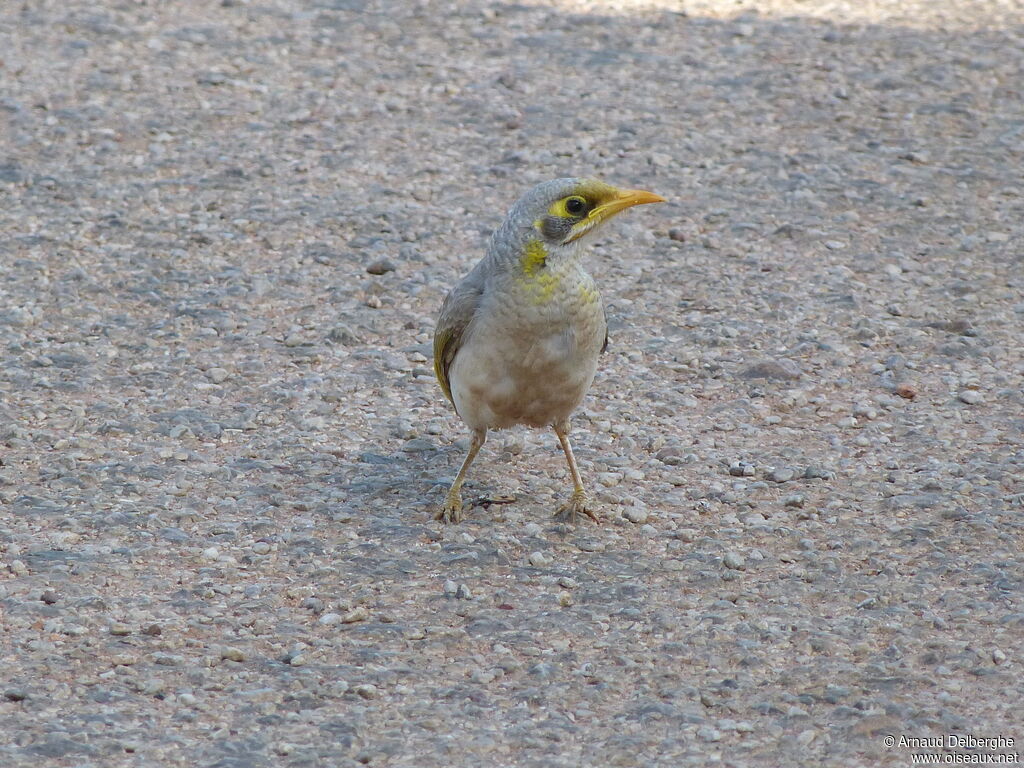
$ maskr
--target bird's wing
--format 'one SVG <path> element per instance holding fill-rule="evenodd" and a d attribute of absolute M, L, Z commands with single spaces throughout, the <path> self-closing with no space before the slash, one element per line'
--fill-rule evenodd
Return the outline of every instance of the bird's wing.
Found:
<path fill-rule="evenodd" d="M 449 371 L 455 356 L 461 347 L 465 333 L 480 305 L 484 287 L 483 281 L 474 271 L 450 292 L 443 303 L 435 330 L 433 348 L 435 374 L 446 397 L 454 404 L 449 379 Z"/>
<path fill-rule="evenodd" d="M 602 347 L 601 346 L 600 354 L 605 353 L 608 347 L 609 343 L 609 337 L 607 319 L 607 310 L 605 306 L 602 306 L 602 313 L 604 318 L 605 324 L 605 335 Z"/>

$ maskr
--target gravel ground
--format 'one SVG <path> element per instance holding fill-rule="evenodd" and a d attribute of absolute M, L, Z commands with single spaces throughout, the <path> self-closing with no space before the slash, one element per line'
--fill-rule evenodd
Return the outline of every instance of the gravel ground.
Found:
<path fill-rule="evenodd" d="M 913 750 L 883 737 L 1006 736 L 1024 753 L 1024 393 L 1024 7 L 1018 2 L 870 2 L 491 3 L 384 0 L 35 0 L 0 4 L 0 764 L 7 766 L 218 766 L 909 766 Z M 589 259 L 607 301 L 612 339 L 593 390 L 575 420 L 577 455 L 607 522 L 566 527 L 550 517 L 570 488 L 554 435 L 524 429 L 495 434 L 473 468 L 465 497 L 478 500 L 461 526 L 442 527 L 429 518 L 462 459 L 467 436 L 432 378 L 429 347 L 435 314 L 447 289 L 470 267 L 511 202 L 532 183 L 559 175 L 591 175 L 664 194 L 671 202 L 629 213 L 602 235 Z"/>

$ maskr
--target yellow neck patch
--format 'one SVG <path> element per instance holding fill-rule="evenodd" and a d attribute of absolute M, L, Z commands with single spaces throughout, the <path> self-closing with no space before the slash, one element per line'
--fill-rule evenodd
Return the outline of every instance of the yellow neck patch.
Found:
<path fill-rule="evenodd" d="M 538 239 L 531 239 L 526 245 L 520 264 L 522 271 L 522 275 L 518 282 L 524 287 L 531 296 L 535 303 L 541 304 L 550 301 L 554 295 L 560 281 L 559 276 L 550 271 L 545 269 L 548 254 L 544 245 Z"/>
<path fill-rule="evenodd" d="M 529 278 L 535 277 L 545 266 L 548 253 L 543 244 L 538 239 L 532 239 L 527 242 L 521 262 L 521 266 L 525 275 Z"/>

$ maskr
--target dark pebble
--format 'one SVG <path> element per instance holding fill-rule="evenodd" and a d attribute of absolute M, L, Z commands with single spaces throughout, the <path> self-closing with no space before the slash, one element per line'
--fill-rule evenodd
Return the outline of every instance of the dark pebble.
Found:
<path fill-rule="evenodd" d="M 396 267 L 394 263 L 387 259 L 379 259 L 367 266 L 366 271 L 372 275 L 382 275 L 388 272 L 394 271 Z"/>

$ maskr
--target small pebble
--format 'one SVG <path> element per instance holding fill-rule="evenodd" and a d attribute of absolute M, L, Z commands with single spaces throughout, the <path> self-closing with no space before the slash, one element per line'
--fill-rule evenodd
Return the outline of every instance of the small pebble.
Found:
<path fill-rule="evenodd" d="M 977 390 L 970 389 L 962 391 L 959 395 L 960 402 L 970 405 L 974 405 L 982 403 L 984 400 L 983 394 Z"/>
<path fill-rule="evenodd" d="M 550 565 L 553 561 L 551 557 L 540 551 L 535 551 L 529 555 L 528 562 L 535 567 L 545 567 Z"/>
<path fill-rule="evenodd" d="M 370 618 L 370 612 L 365 606 L 358 606 L 348 612 L 342 617 L 341 621 L 346 624 L 364 621 Z"/>
<path fill-rule="evenodd" d="M 720 741 L 722 737 L 722 733 L 718 730 L 709 726 L 701 726 L 697 732 L 697 736 L 700 740 L 708 742 L 716 742 Z"/>
<path fill-rule="evenodd" d="M 828 469 L 823 467 L 813 465 L 809 465 L 804 471 L 803 476 L 806 479 L 822 479 L 829 480 L 834 478 L 835 473 Z"/>
<path fill-rule="evenodd" d="M 802 377 L 802 370 L 798 364 L 787 358 L 761 360 L 749 365 L 742 369 L 737 375 L 742 379 L 748 379 L 791 380 L 796 380 Z"/>
<path fill-rule="evenodd" d="M 733 552 L 727 552 L 723 557 L 723 563 L 726 568 L 737 570 L 741 570 L 745 569 L 745 559 L 737 553 Z"/>
<path fill-rule="evenodd" d="M 644 524 L 648 519 L 648 514 L 647 510 L 641 507 L 628 507 L 622 511 L 623 517 L 633 524 Z"/>
<path fill-rule="evenodd" d="M 853 416 L 855 417 L 864 418 L 868 420 L 874 420 L 877 416 L 877 410 L 869 405 L 865 404 L 859 404 L 853 408 Z"/>
<path fill-rule="evenodd" d="M 756 469 L 755 465 L 745 461 L 735 461 L 729 465 L 729 475 L 737 477 L 751 477 L 755 475 Z"/>
<path fill-rule="evenodd" d="M 393 271 L 397 268 L 394 263 L 388 259 L 385 258 L 374 261 L 365 268 L 367 272 L 372 275 L 381 275 Z"/>
<path fill-rule="evenodd" d="M 246 660 L 246 655 L 241 649 L 231 646 L 225 646 L 221 651 L 221 658 L 229 661 L 242 662 Z"/>
<path fill-rule="evenodd" d="M 167 683 L 163 679 L 157 678 L 150 678 L 143 683 L 140 690 L 144 695 L 155 696 L 164 693 L 167 688 Z"/>
<path fill-rule="evenodd" d="M 905 399 L 913 399 L 918 395 L 918 391 L 914 386 L 904 383 L 896 386 L 893 391 L 898 396 Z"/>

